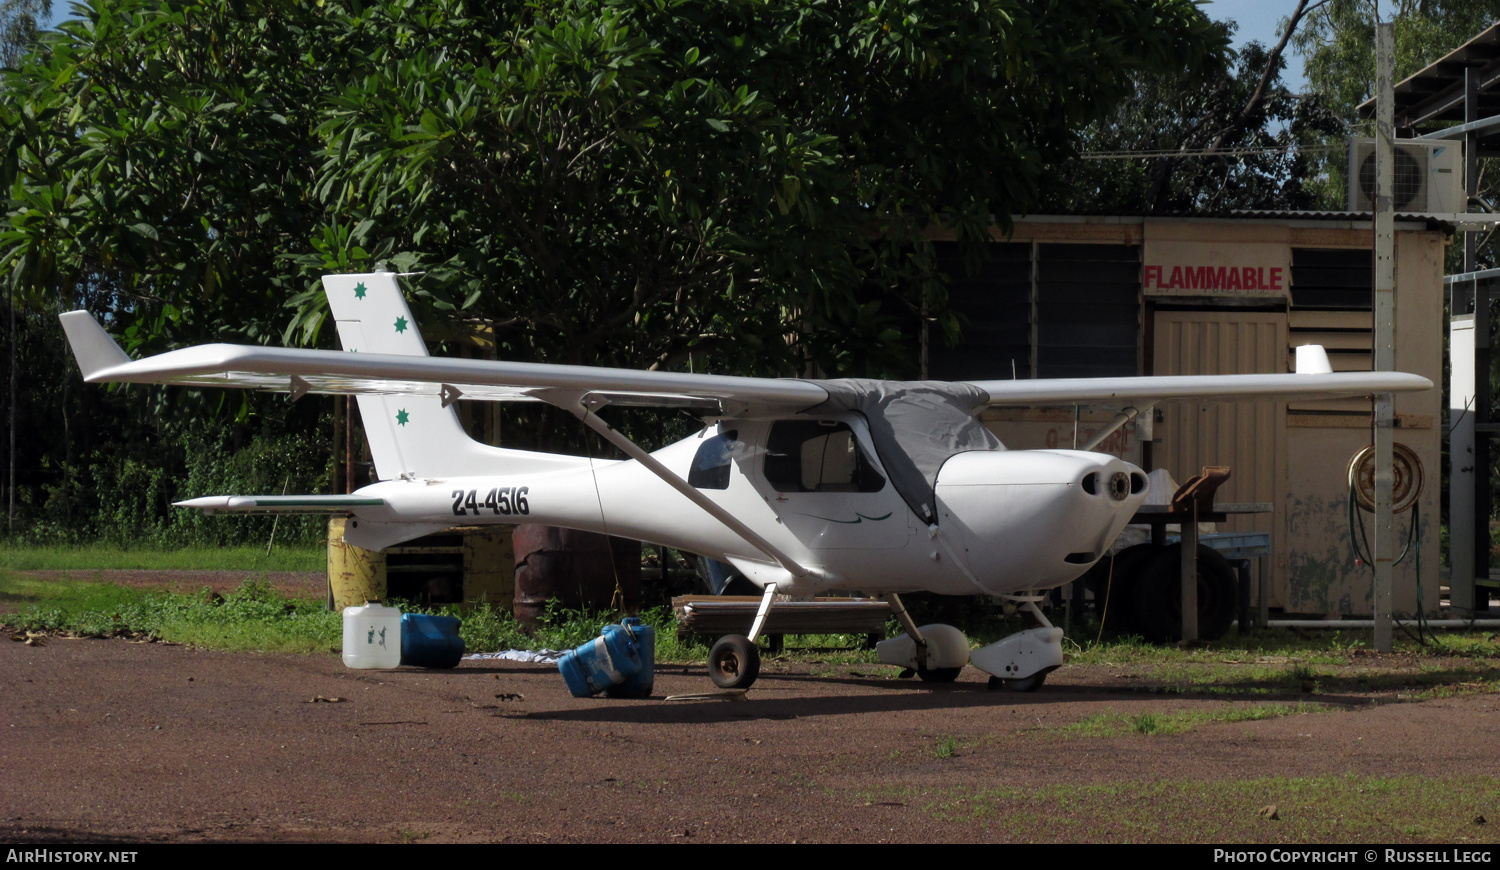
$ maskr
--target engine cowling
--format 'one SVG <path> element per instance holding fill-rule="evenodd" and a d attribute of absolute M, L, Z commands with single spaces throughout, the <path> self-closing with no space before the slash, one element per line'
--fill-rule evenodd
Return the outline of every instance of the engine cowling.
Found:
<path fill-rule="evenodd" d="M 961 558 L 981 585 L 993 594 L 1052 588 L 1075 579 L 1101 558 L 1147 496 L 1148 480 L 1140 468 L 1111 455 L 1069 450 L 970 451 L 952 456 L 940 469 L 936 489 L 940 528 L 951 543 L 962 542 Z"/>

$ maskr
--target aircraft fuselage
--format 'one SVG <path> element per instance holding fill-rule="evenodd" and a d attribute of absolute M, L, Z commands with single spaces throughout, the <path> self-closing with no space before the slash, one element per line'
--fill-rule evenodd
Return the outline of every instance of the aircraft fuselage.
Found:
<path fill-rule="evenodd" d="M 863 420 L 857 414 L 794 424 L 812 430 L 796 457 L 779 448 L 771 420 L 729 420 L 651 454 L 663 465 L 810 570 L 797 578 L 640 464 L 629 460 L 585 460 L 566 470 L 386 481 L 361 489 L 358 494 L 383 499 L 384 506 L 358 509 L 345 532 L 348 541 L 383 544 L 403 527 L 515 523 L 557 525 L 636 539 L 731 562 L 753 582 L 800 596 L 849 589 L 871 594 L 924 590 L 946 594 L 1006 593 L 1051 588 L 1073 580 L 1103 555 L 1145 496 L 1145 475 L 1137 468 L 1110 455 L 1075 451 L 978 451 L 954 455 L 941 467 L 936 484 L 937 523 L 922 524 L 894 488 L 871 447 Z"/>

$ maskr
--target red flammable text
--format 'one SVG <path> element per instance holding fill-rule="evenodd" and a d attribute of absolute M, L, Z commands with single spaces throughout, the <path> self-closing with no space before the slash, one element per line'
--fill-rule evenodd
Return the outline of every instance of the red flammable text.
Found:
<path fill-rule="evenodd" d="M 1144 271 L 1145 289 L 1240 290 L 1244 291 L 1261 290 L 1279 291 L 1283 289 L 1283 268 L 1275 267 L 1173 266 L 1168 273 L 1165 266 L 1146 265 Z"/>

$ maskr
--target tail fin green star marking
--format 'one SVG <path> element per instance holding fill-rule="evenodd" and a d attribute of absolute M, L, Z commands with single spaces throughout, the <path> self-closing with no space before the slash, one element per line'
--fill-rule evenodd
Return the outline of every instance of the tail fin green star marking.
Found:
<path fill-rule="evenodd" d="M 356 284 L 354 291 L 357 299 L 363 299 L 367 293 L 367 289 L 364 283 L 361 282 Z"/>
<path fill-rule="evenodd" d="M 404 409 L 402 409 L 397 412 L 396 419 L 399 425 L 404 426 L 409 422 L 409 413 Z"/>
<path fill-rule="evenodd" d="M 407 320 L 403 317 L 398 317 L 395 322 L 394 328 L 397 333 L 403 333 L 405 330 L 408 324 Z"/>

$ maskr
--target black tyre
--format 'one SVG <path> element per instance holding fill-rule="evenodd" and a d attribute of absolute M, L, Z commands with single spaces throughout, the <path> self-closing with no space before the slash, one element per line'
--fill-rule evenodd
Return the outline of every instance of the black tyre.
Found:
<path fill-rule="evenodd" d="M 956 681 L 962 671 L 962 667 L 951 667 L 947 668 L 919 668 L 916 673 L 923 682 L 936 683 L 951 683 Z"/>
<path fill-rule="evenodd" d="M 1149 542 L 1124 549 L 1112 557 L 1100 560 L 1087 574 L 1087 581 L 1096 601 L 1096 607 L 1105 622 L 1105 627 L 1119 634 L 1138 633 L 1131 616 L 1131 605 L 1137 580 L 1142 570 L 1158 552 Z"/>
<path fill-rule="evenodd" d="M 1026 678 L 1014 679 L 1009 679 L 998 677 L 991 677 L 987 685 L 988 690 L 992 691 L 1003 687 L 1010 691 L 1028 693 L 1037 691 L 1044 684 L 1048 672 L 1044 671 Z"/>
<path fill-rule="evenodd" d="M 1182 640 L 1181 599 L 1181 544 L 1175 544 L 1161 550 L 1141 571 L 1132 591 L 1130 606 L 1132 626 L 1146 640 L 1155 643 L 1169 643 Z M 1220 554 L 1208 547 L 1199 544 L 1197 588 L 1199 638 L 1211 641 L 1222 636 L 1233 622 L 1236 610 L 1235 602 L 1236 576 L 1234 570 Z"/>
<path fill-rule="evenodd" d="M 760 664 L 760 658 L 757 646 L 744 636 L 730 635 L 720 638 L 711 649 L 708 668 L 710 678 L 716 686 L 726 689 L 747 689 L 757 680 Z"/>

